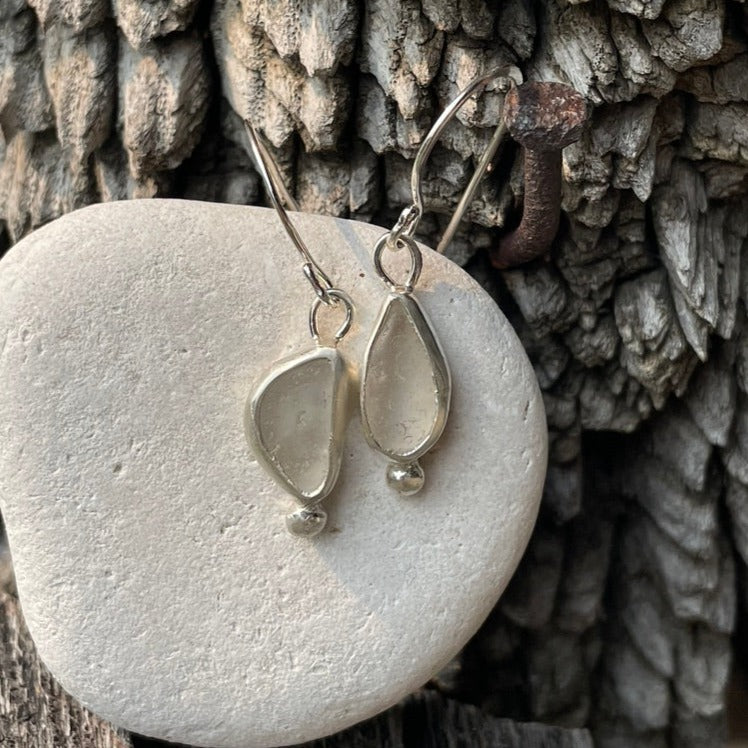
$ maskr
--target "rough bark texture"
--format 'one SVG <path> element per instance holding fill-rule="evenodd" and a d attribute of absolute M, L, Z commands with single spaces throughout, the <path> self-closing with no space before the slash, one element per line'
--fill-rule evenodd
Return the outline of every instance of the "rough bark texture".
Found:
<path fill-rule="evenodd" d="M 748 284 L 742 271 L 748 233 L 748 5 L 730 0 L 503 0 L 346 0 L 309 3 L 289 0 L 5 0 L 0 6 L 0 212 L 5 244 L 69 210 L 95 201 L 159 195 L 247 203 L 262 199 L 248 157 L 239 118 L 249 117 L 270 141 L 304 209 L 388 224 L 408 199 L 408 165 L 438 108 L 476 73 L 513 61 L 527 77 L 571 83 L 589 100 L 591 116 L 583 138 L 564 152 L 563 222 L 550 261 L 500 273 L 489 268 L 483 251 L 518 220 L 522 197 L 521 160 L 511 143 L 503 149 L 494 178 L 485 183 L 449 255 L 481 280 L 511 318 L 531 356 L 545 397 L 551 440 L 551 460 L 542 515 L 520 571 L 496 611 L 464 653 L 433 684 L 444 693 L 498 716 L 592 729 L 599 746 L 708 746 L 722 743 L 725 686 L 733 653 L 730 638 L 746 601 L 748 548 Z M 498 117 L 502 97 L 492 92 L 462 114 L 435 153 L 425 193 L 432 212 L 423 224 L 426 239 L 437 237 Z"/>
<path fill-rule="evenodd" d="M 475 748 L 479 746 L 507 748 L 593 748 L 592 738 L 587 730 L 563 728 L 532 723 L 519 723 L 509 720 L 488 717 L 476 707 L 448 699 L 434 691 L 424 689 L 408 699 L 400 705 L 374 719 L 334 736 L 308 744 L 308 748 L 427 748 Z"/>

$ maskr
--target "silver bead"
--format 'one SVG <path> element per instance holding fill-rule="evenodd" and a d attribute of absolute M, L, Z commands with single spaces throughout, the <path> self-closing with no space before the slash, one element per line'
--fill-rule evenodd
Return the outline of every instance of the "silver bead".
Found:
<path fill-rule="evenodd" d="M 425 480 L 425 475 L 423 470 L 417 460 L 410 463 L 399 463 L 393 462 L 388 465 L 386 477 L 388 485 L 398 491 L 401 495 L 408 496 L 413 495 L 420 491 L 424 484 Z"/>
<path fill-rule="evenodd" d="M 302 508 L 286 516 L 286 525 L 288 530 L 295 535 L 305 537 L 313 537 L 319 534 L 325 526 L 327 519 L 327 513 L 318 506 Z"/>

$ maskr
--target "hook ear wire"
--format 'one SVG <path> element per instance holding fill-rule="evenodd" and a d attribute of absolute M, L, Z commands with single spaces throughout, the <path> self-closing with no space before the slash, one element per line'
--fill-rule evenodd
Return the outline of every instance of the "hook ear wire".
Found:
<path fill-rule="evenodd" d="M 244 119 L 244 124 L 249 140 L 250 152 L 254 165 L 262 180 L 271 203 L 276 211 L 286 232 L 303 259 L 303 272 L 320 300 L 329 305 L 337 303 L 338 299 L 327 292 L 333 288 L 332 281 L 317 263 L 289 217 L 283 203 L 289 206 L 291 210 L 299 211 L 299 206 L 286 188 L 277 165 L 250 122 Z"/>
<path fill-rule="evenodd" d="M 409 222 L 406 231 L 411 237 L 414 232 L 418 221 L 423 213 L 422 181 L 426 163 L 437 141 L 447 126 L 466 102 L 476 93 L 483 90 L 489 83 L 496 81 L 502 84 L 508 89 L 522 83 L 522 73 L 517 67 L 510 65 L 493 70 L 482 76 L 477 77 L 450 102 L 440 115 L 423 141 L 415 158 L 411 174 L 411 188 L 414 212 L 418 218 Z M 501 119 L 461 199 L 437 248 L 438 252 L 443 253 L 450 242 L 476 191 L 479 183 L 488 169 L 502 140 L 508 132 L 502 115 Z M 399 237 L 393 236 L 394 241 Z"/>
<path fill-rule="evenodd" d="M 248 120 L 243 120 L 249 141 L 251 158 L 255 167 L 262 179 L 265 187 L 273 203 L 282 201 L 289 210 L 300 212 L 298 203 L 288 190 L 276 162 L 252 125 Z"/>

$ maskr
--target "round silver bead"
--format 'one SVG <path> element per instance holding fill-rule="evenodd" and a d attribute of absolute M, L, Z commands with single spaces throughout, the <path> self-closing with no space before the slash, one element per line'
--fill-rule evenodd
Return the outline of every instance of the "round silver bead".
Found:
<path fill-rule="evenodd" d="M 313 507 L 304 507 L 286 516 L 286 525 L 288 530 L 295 535 L 305 537 L 313 537 L 317 535 L 324 529 L 327 519 L 327 513 L 317 505 Z"/>
<path fill-rule="evenodd" d="M 405 464 L 401 463 L 390 463 L 387 468 L 386 480 L 388 485 L 398 491 L 401 495 L 408 496 L 413 495 L 420 491 L 424 484 L 425 480 L 425 474 L 418 461 Z"/>

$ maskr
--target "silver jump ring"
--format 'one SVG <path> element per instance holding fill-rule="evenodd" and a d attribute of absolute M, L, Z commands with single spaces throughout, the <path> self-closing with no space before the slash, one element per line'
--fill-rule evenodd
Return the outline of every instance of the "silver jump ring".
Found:
<path fill-rule="evenodd" d="M 336 332 L 334 336 L 336 343 L 340 341 L 347 333 L 351 326 L 354 306 L 352 300 L 346 293 L 339 289 L 335 288 L 327 288 L 326 295 L 334 301 L 330 302 L 325 302 L 322 297 L 315 298 L 311 306 L 309 316 L 309 328 L 312 338 L 319 343 L 319 332 L 317 320 L 317 316 L 322 303 L 332 303 L 334 305 L 341 301 L 345 309 L 345 318 Z"/>
<path fill-rule="evenodd" d="M 398 244 L 407 248 L 411 256 L 411 267 L 405 282 L 401 284 L 392 279 L 382 265 L 382 253 L 389 243 L 390 233 L 382 235 L 375 245 L 373 256 L 374 269 L 379 276 L 390 288 L 393 292 L 403 294 L 411 294 L 421 274 L 423 261 L 421 251 L 413 238 L 402 233 L 397 240 Z"/>

